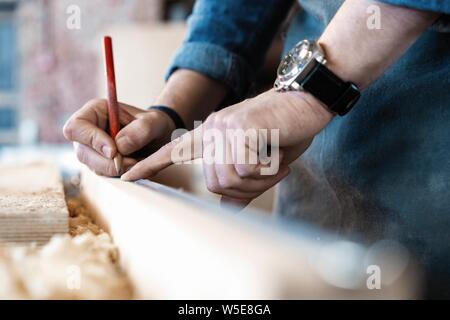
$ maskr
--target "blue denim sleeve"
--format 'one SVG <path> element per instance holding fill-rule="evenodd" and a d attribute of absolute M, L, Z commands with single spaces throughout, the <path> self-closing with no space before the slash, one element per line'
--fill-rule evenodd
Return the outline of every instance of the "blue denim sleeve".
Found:
<path fill-rule="evenodd" d="M 425 10 L 432 11 L 440 13 L 450 14 L 450 1 L 446 0 L 380 0 L 383 2 L 399 6 L 403 6 L 421 10 Z"/>
<path fill-rule="evenodd" d="M 262 63 L 266 52 L 292 4 L 293 0 L 207 0 L 197 0 L 192 14 L 189 18 L 187 35 L 183 43 L 176 53 L 166 73 L 166 80 L 177 69 L 188 69 L 196 71 L 225 84 L 230 90 L 230 95 L 226 100 L 231 102 L 243 98 L 256 72 Z"/>
<path fill-rule="evenodd" d="M 420 10 L 424 10 L 436 12 L 442 14 L 438 20 L 434 23 L 435 24 L 431 27 L 437 31 L 450 32 L 450 0 L 379 0 L 382 2 L 394 5 L 407 7 Z"/>

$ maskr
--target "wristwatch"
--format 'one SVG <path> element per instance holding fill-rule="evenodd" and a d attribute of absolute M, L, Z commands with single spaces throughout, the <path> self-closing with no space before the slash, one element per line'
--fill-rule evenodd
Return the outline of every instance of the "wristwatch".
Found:
<path fill-rule="evenodd" d="M 360 98 L 360 92 L 358 88 L 354 83 L 345 81 L 340 78 L 325 66 L 327 62 L 324 52 L 320 46 L 316 41 L 304 40 L 291 49 L 288 53 L 282 60 L 278 69 L 277 76 L 274 87 L 278 92 L 289 91 L 306 91 L 310 93 L 326 105 L 331 112 L 336 113 L 342 116 L 348 113 Z"/>

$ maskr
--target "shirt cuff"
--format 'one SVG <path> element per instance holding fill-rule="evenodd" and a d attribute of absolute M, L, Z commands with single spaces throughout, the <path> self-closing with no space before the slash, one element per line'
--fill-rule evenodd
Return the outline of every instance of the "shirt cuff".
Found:
<path fill-rule="evenodd" d="M 227 103 L 234 103 L 244 98 L 250 85 L 251 79 L 251 70 L 249 64 L 240 56 L 220 46 L 208 43 L 194 42 L 185 42 L 177 51 L 165 75 L 166 80 L 178 69 L 187 69 L 195 71 L 220 82 L 227 86 L 230 90 L 229 96 L 226 99 Z"/>

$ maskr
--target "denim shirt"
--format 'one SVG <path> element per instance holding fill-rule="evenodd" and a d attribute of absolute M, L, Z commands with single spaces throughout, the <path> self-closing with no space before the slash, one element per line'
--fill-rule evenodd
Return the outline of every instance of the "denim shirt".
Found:
<path fill-rule="evenodd" d="M 348 235 L 362 234 L 368 242 L 382 238 L 396 238 L 411 249 L 427 274 L 428 294 L 450 297 L 450 35 L 448 25 L 450 10 L 450 1 L 430 0 L 383 0 L 387 3 L 443 13 L 441 17 L 429 30 L 425 31 L 411 48 L 362 94 L 362 98 L 346 117 L 337 117 L 317 136 L 309 149 L 292 166 L 291 175 L 281 183 L 276 211 L 285 217 L 299 218 Z M 275 34 L 286 16 L 293 1 L 271 0 L 230 0 L 224 1 L 198 0 L 189 22 L 189 30 L 185 41 L 177 52 L 169 69 L 167 75 L 179 68 L 193 69 L 226 84 L 235 100 L 241 99 L 245 94 Z M 317 39 L 344 1 L 338 0 L 300 0 L 302 10 L 293 18 L 286 36 L 285 52 L 301 39 Z"/>

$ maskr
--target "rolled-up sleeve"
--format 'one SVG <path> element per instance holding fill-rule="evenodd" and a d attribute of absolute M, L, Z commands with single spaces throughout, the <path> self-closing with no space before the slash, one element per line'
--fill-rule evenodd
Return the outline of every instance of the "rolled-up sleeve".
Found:
<path fill-rule="evenodd" d="M 243 97 L 248 89 L 264 59 L 266 52 L 292 4 L 293 0 L 229 0 L 225 1 L 209 0 L 197 0 L 192 14 L 188 20 L 188 29 L 186 37 L 183 43 L 176 53 L 166 73 L 166 80 L 176 69 L 190 69 L 223 83 L 230 89 L 230 96 L 227 100 L 235 101 Z"/>

